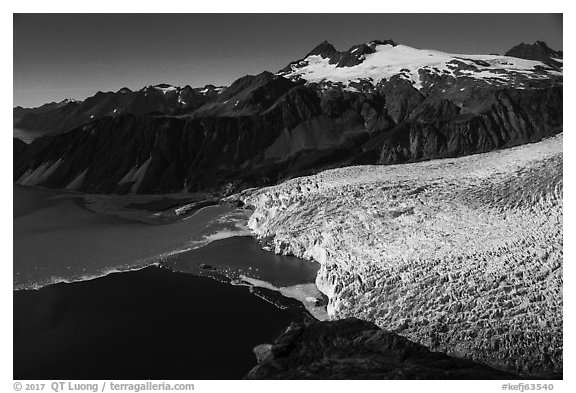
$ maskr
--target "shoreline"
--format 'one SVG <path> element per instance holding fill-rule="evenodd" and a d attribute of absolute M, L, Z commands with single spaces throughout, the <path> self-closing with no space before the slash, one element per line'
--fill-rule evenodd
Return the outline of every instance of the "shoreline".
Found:
<path fill-rule="evenodd" d="M 182 271 L 168 267 L 162 262 L 156 262 L 143 266 L 139 266 L 123 269 L 114 269 L 101 275 L 92 276 L 75 280 L 65 280 L 52 282 L 44 285 L 41 284 L 36 287 L 22 288 L 12 288 L 13 294 L 38 292 L 54 286 L 87 283 L 106 278 L 113 275 L 131 273 L 153 268 L 172 273 L 184 274 L 193 277 L 208 278 L 220 283 L 236 287 L 246 287 L 253 295 L 262 299 L 274 305 L 280 309 L 284 309 L 297 306 L 308 312 L 310 316 L 318 320 L 325 320 L 318 317 L 322 313 L 305 304 L 305 298 L 298 295 L 298 287 L 312 284 L 299 284 L 292 286 L 278 288 L 267 282 L 241 275 L 237 277 L 231 277 L 223 272 L 212 268 L 198 271 L 194 273 Z"/>
<path fill-rule="evenodd" d="M 25 287 L 13 287 L 12 292 L 32 292 L 59 285 L 83 283 L 101 279 L 117 274 L 124 274 L 139 271 L 153 267 L 176 273 L 186 274 L 196 277 L 208 277 L 218 282 L 233 286 L 241 286 L 249 288 L 251 293 L 277 306 L 283 302 L 277 298 L 270 302 L 270 298 L 278 297 L 286 302 L 297 301 L 311 316 L 320 321 L 329 319 L 326 310 L 326 297 L 317 287 L 315 283 L 301 283 L 277 287 L 269 282 L 245 275 L 240 271 L 229 271 L 208 265 L 210 267 L 204 267 L 202 262 L 199 267 L 193 271 L 179 269 L 174 267 L 173 262 L 179 256 L 195 250 L 178 250 L 169 254 L 157 257 L 155 261 L 144 265 L 129 266 L 124 268 L 115 268 L 99 273 L 74 279 L 68 279 L 60 278 L 48 283 Z M 262 291 L 275 294 L 262 296 L 257 292 Z M 236 236 L 249 238 L 252 242 L 257 243 L 253 237 L 243 236 Z M 219 239 L 211 243 L 219 243 Z"/>
<path fill-rule="evenodd" d="M 195 240 L 179 249 L 168 251 L 152 257 L 147 257 L 124 266 L 104 267 L 103 271 L 94 271 L 87 274 L 78 271 L 76 275 L 53 275 L 42 281 L 13 281 L 13 291 L 37 291 L 48 286 L 90 281 L 117 273 L 125 273 L 142 270 L 150 266 L 165 267 L 172 271 L 182 271 L 198 276 L 211 276 L 220 281 L 226 281 L 231 285 L 241 285 L 251 287 L 251 291 L 257 287 L 275 291 L 282 297 L 299 300 L 303 306 L 319 319 L 326 319 L 325 312 L 314 304 L 321 301 L 322 294 L 309 288 L 303 291 L 301 286 L 311 286 L 303 281 L 296 281 L 293 285 L 287 282 L 279 285 L 274 283 L 274 267 L 258 266 L 263 263 L 262 258 L 269 256 L 271 265 L 279 263 L 273 253 L 269 254 L 263 249 L 247 226 L 249 215 L 254 212 L 241 209 L 242 213 L 226 213 L 212 222 L 214 233 L 208 230 L 204 236 Z M 230 206 L 228 202 L 220 201 L 215 205 L 213 200 L 208 201 L 201 196 L 195 195 L 196 202 L 182 204 L 182 199 L 180 195 L 175 199 L 164 196 L 96 196 L 77 192 L 66 190 L 55 190 L 34 186 L 14 185 L 18 187 L 39 189 L 48 205 L 68 200 L 80 209 L 95 214 L 129 222 L 142 222 L 142 214 L 160 214 L 169 211 L 177 215 L 181 210 L 179 221 L 192 219 L 201 212 L 219 206 Z M 221 265 L 216 261 L 206 263 L 201 259 L 203 255 L 213 259 L 203 248 L 208 247 L 217 252 L 219 246 L 226 248 L 231 245 L 240 252 L 239 259 L 254 260 L 254 262 L 245 262 L 235 266 L 233 260 Z M 201 264 L 214 264 L 210 272 L 200 267 Z M 255 255 L 242 253 L 245 247 L 254 249 Z M 125 217 L 122 210 L 130 210 L 131 216 Z M 239 244 L 247 244 L 243 237 L 249 238 L 249 244 L 239 248 Z M 171 206 L 167 209 L 157 212 L 155 208 L 165 208 L 167 204 Z M 308 300 L 313 295 L 317 296 L 314 302 Z M 192 259 L 199 262 L 195 268 Z M 284 269 L 277 272 L 283 275 Z M 274 299 L 273 304 L 280 303 Z M 267 300 L 271 296 L 263 296 Z M 168 224 L 157 222 L 153 224 Z M 260 291 L 254 291 L 257 296 Z M 133 207 L 138 202 L 137 208 Z M 252 269 L 251 263 L 255 264 Z"/>

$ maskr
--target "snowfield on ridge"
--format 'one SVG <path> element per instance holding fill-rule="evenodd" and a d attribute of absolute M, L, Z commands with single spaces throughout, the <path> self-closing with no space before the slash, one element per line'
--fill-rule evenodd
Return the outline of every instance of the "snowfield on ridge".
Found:
<path fill-rule="evenodd" d="M 313 176 L 292 179 L 272 187 L 246 190 L 235 196 L 255 209 L 248 225 L 257 237 L 267 242 L 274 252 L 316 260 L 322 265 L 315 283 L 329 298 L 328 313 L 332 319 L 354 316 L 374 322 L 382 328 L 395 331 L 434 350 L 469 358 L 503 369 L 539 375 L 562 371 L 562 271 L 563 249 L 562 217 L 563 191 L 562 168 L 562 134 L 535 143 L 466 157 L 387 166 L 356 166 L 325 171 Z"/>
<path fill-rule="evenodd" d="M 278 74 L 290 79 L 303 79 L 310 83 L 341 83 L 346 90 L 358 90 L 351 83 L 365 81 L 372 85 L 376 85 L 383 80 L 396 76 L 408 81 L 419 91 L 425 84 L 429 86 L 435 83 L 423 75 L 444 76 L 473 79 L 492 85 L 510 85 L 515 84 L 517 88 L 525 88 L 526 80 L 547 80 L 553 77 L 562 77 L 562 72 L 539 61 L 528 60 L 509 56 L 487 55 L 453 54 L 435 50 L 418 49 L 403 45 L 381 44 L 373 42 L 367 44 L 374 52 L 359 56 L 358 64 L 352 66 L 340 67 L 331 59 L 318 54 L 310 54 L 302 60 L 292 63 Z"/>

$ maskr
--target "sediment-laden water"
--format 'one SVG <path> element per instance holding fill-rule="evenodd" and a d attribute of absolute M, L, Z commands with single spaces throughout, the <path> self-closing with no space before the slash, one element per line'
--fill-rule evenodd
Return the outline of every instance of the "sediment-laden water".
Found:
<path fill-rule="evenodd" d="M 318 264 L 293 257 L 279 256 L 263 250 L 251 236 L 246 224 L 250 211 L 219 205 L 207 206 L 183 218 L 154 208 L 168 204 L 165 198 L 91 196 L 73 192 L 26 187 L 14 185 L 14 379 L 97 378 L 135 379 L 156 378 L 198 379 L 241 378 L 256 362 L 251 350 L 255 345 L 270 341 L 293 320 L 308 316 L 299 301 L 282 297 L 280 293 L 299 300 L 312 310 L 321 296 L 314 285 Z M 186 197 L 178 196 L 173 199 L 181 203 Z"/>

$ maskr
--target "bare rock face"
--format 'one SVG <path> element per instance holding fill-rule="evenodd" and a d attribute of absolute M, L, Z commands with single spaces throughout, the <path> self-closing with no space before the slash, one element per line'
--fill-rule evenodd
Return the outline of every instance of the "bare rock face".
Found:
<path fill-rule="evenodd" d="M 425 99 L 411 114 L 411 118 L 383 136 L 378 163 L 386 164 L 420 160 L 431 158 L 452 157 L 487 151 L 536 141 L 554 133 L 562 128 L 562 114 L 559 109 L 562 105 L 562 88 L 558 87 L 536 91 L 503 90 L 494 92 L 488 97 L 483 97 L 485 109 L 474 113 L 478 109 L 472 109 L 466 105 L 459 107 L 452 102 L 445 99 Z M 474 97 L 470 97 L 470 102 L 475 102 Z"/>
<path fill-rule="evenodd" d="M 255 348 L 259 364 L 249 372 L 246 379 L 515 379 L 519 376 L 490 368 L 468 360 L 452 358 L 444 354 L 432 352 L 423 346 L 415 343 L 393 332 L 382 330 L 372 323 L 354 318 L 348 318 L 336 321 L 310 322 L 292 325 L 276 339 L 273 345 L 262 345 Z"/>
<path fill-rule="evenodd" d="M 562 67 L 563 59 L 563 52 L 554 50 L 548 47 L 546 43 L 541 41 L 537 41 L 532 44 L 528 44 L 522 43 L 507 51 L 505 55 L 520 58 L 539 61 L 555 67 Z"/>

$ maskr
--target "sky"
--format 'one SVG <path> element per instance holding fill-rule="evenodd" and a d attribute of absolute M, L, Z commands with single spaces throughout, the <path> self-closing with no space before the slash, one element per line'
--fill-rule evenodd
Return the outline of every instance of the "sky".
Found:
<path fill-rule="evenodd" d="M 276 72 L 292 61 L 302 58 L 320 42 L 327 40 L 340 50 L 345 50 L 353 45 L 376 39 L 391 39 L 401 44 L 423 49 L 434 49 L 453 53 L 474 54 L 503 53 L 521 42 L 545 41 L 551 48 L 562 50 L 562 14 L 14 14 L 13 25 L 13 106 L 33 107 L 67 98 L 84 99 L 100 91 L 116 91 L 123 87 L 135 90 L 148 85 L 167 83 L 178 86 L 230 85 L 235 79 L 248 74 L 257 74 L 265 70 Z"/>

